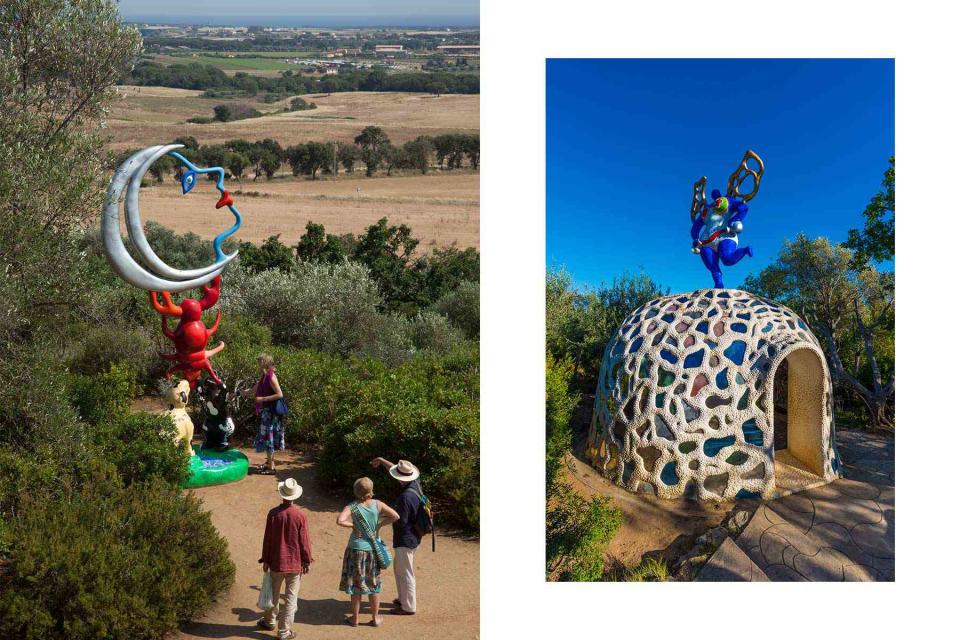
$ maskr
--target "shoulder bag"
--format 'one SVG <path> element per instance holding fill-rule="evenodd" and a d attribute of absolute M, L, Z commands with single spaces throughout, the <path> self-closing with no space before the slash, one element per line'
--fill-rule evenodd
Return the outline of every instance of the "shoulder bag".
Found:
<path fill-rule="evenodd" d="M 355 503 L 350 506 L 354 522 L 366 538 L 371 541 L 378 566 L 382 570 L 390 567 L 392 562 L 392 558 L 389 550 L 383 540 L 371 531 L 366 521 L 359 512 L 357 504 Z"/>

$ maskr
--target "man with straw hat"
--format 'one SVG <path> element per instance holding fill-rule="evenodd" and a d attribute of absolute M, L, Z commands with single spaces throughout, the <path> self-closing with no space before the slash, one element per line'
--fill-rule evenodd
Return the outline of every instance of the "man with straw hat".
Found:
<path fill-rule="evenodd" d="M 395 464 L 379 456 L 371 461 L 371 466 L 388 468 L 388 474 L 401 483 L 402 490 L 392 506 L 399 515 L 399 519 L 393 523 L 393 545 L 395 553 L 394 568 L 399 597 L 392 602 L 396 606 L 391 613 L 399 615 L 414 615 L 416 611 L 416 581 L 414 571 L 414 557 L 420 542 L 420 537 L 414 528 L 422 494 L 419 478 L 420 472 L 410 461 L 402 460 Z"/>
<path fill-rule="evenodd" d="M 263 563 L 263 572 L 269 572 L 272 585 L 272 607 L 266 610 L 257 624 L 261 629 L 272 630 L 276 628 L 279 608 L 279 626 L 278 639 L 289 640 L 297 636 L 292 627 L 296 610 L 301 576 L 309 571 L 309 565 L 313 562 L 308 526 L 305 513 L 292 503 L 301 496 L 303 489 L 292 477 L 278 483 L 277 490 L 283 502 L 268 513 L 263 541 L 262 554 L 258 562 Z M 280 587 L 283 586 L 284 603 L 279 606 Z"/>

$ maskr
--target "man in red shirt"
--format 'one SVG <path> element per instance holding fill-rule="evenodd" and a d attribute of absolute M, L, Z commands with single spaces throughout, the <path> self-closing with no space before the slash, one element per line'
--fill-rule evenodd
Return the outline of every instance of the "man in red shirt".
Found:
<path fill-rule="evenodd" d="M 304 512 L 292 503 L 302 495 L 302 488 L 292 477 L 278 483 L 278 492 L 284 501 L 268 513 L 263 541 L 262 554 L 259 562 L 263 563 L 264 572 L 269 571 L 272 583 L 272 595 L 273 607 L 265 611 L 263 616 L 257 623 L 260 628 L 271 630 L 276 629 L 279 608 L 279 626 L 278 639 L 289 640 L 297 636 L 292 627 L 297 604 L 301 575 L 308 573 L 312 555 L 307 521 Z M 283 605 L 279 605 L 281 585 L 285 585 Z"/>

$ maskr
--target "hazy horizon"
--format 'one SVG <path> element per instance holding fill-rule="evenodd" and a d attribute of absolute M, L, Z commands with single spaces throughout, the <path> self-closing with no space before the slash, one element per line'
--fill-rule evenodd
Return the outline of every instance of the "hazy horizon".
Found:
<path fill-rule="evenodd" d="M 420 27 L 429 28 L 479 28 L 479 20 L 474 22 L 467 19 L 451 16 L 378 16 L 374 17 L 350 16 L 324 18 L 301 16 L 280 17 L 252 16 L 237 16 L 227 20 L 221 17 L 205 16 L 192 16 L 180 18 L 152 15 L 124 15 L 124 21 L 128 23 L 147 23 L 177 26 L 208 26 L 241 27 L 258 26 L 265 27 L 348 28 L 398 27 L 407 29 Z"/>
<path fill-rule="evenodd" d="M 258 0 L 211 0 L 199 5 L 192 0 L 168 0 L 161 5 L 151 0 L 120 0 L 119 7 L 124 20 L 131 22 L 147 22 L 180 25 L 294 27 L 405 27 L 479 27 L 479 0 L 330 0 L 318 2 L 314 0 L 284 0 L 271 7 L 270 15 L 263 15 L 264 3 Z M 221 15 L 215 12 L 222 8 Z"/>

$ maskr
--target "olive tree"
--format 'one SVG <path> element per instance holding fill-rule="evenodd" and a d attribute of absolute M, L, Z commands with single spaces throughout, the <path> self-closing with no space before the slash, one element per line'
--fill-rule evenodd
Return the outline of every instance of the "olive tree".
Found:
<path fill-rule="evenodd" d="M 794 239 L 785 242 L 776 260 L 757 275 L 747 277 L 744 287 L 787 304 L 800 312 L 818 335 L 824 347 L 833 379 L 861 400 L 869 415 L 871 427 L 891 429 L 895 420 L 888 404 L 894 393 L 894 376 L 892 354 L 884 360 L 876 347 L 881 340 L 892 348 L 894 305 L 894 280 L 892 272 L 878 272 L 874 266 L 858 264 L 853 252 L 824 238 L 811 239 L 801 233 Z"/>
<path fill-rule="evenodd" d="M 76 250 L 76 230 L 89 223 L 100 211 L 108 170 L 100 129 L 112 101 L 119 95 L 113 85 L 130 70 L 142 46 L 138 30 L 123 25 L 115 3 L 108 0 L 6 0 L 0 4 L 0 269 L 4 274 L 0 288 L 0 319 L 21 326 L 54 320 L 62 313 L 74 313 L 88 288 L 83 276 L 84 255 Z"/>

